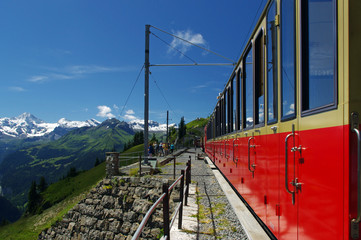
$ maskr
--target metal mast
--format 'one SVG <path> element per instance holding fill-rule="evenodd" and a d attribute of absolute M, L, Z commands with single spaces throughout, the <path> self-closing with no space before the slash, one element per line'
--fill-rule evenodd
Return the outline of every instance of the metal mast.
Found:
<path fill-rule="evenodd" d="M 149 59 L 149 41 L 150 29 L 150 25 L 146 25 L 145 28 L 145 79 L 144 100 L 144 152 L 145 162 L 147 165 L 148 161 L 148 132 L 149 128 L 148 124 L 149 116 L 149 64 L 150 66 Z"/>
<path fill-rule="evenodd" d="M 169 142 L 169 137 L 168 139 L 169 133 L 168 129 L 169 119 L 169 112 L 167 109 L 167 123 L 166 132 L 167 136 L 166 134 L 166 140 L 168 144 Z"/>

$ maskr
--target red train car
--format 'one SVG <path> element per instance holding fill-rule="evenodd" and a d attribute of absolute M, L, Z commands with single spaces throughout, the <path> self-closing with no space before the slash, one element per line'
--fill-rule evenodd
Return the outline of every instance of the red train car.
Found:
<path fill-rule="evenodd" d="M 361 23 L 361 0 L 274 0 L 268 2 L 243 52 L 222 93 L 205 129 L 205 149 L 206 153 L 267 228 L 271 237 L 282 239 L 360 239 L 361 201 L 360 178 L 361 170 L 360 129 L 359 114 L 361 110 Z"/>

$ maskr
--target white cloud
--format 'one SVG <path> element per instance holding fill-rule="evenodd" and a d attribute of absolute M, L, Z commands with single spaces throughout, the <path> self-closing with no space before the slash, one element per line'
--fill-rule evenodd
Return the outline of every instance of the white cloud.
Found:
<path fill-rule="evenodd" d="M 49 80 L 64 80 L 71 79 L 80 78 L 86 75 L 94 74 L 98 73 L 121 72 L 127 72 L 136 70 L 136 68 L 132 66 L 111 67 L 107 66 L 93 65 L 72 65 L 74 66 L 69 66 L 61 68 L 47 68 L 48 71 L 49 72 L 29 77 L 28 81 L 32 82 L 37 83 L 43 82 Z"/>
<path fill-rule="evenodd" d="M 119 111 L 119 107 L 115 104 L 113 104 L 113 108 L 117 111 Z"/>
<path fill-rule="evenodd" d="M 206 42 L 202 35 L 198 33 L 194 33 L 190 30 L 186 30 L 188 31 L 178 31 L 175 33 L 173 34 L 175 35 L 194 44 L 206 46 Z M 179 50 L 183 53 L 185 53 L 189 50 L 192 45 L 188 43 L 177 38 L 173 38 L 173 41 L 171 42 L 171 46 Z M 168 49 L 168 53 L 170 53 L 174 51 L 174 49 L 170 48 Z"/>
<path fill-rule="evenodd" d="M 128 111 L 127 109 L 126 114 L 130 115 L 134 115 L 136 113 L 131 109 L 129 110 Z"/>
<path fill-rule="evenodd" d="M 87 74 L 103 72 L 114 71 L 117 69 L 115 68 L 108 67 L 93 65 L 74 65 L 76 66 L 71 66 L 67 68 L 67 71 L 72 74 Z"/>
<path fill-rule="evenodd" d="M 135 114 L 134 110 L 130 109 L 126 111 L 124 116 L 120 116 L 125 120 L 128 121 L 141 120 L 139 119 L 135 116 Z"/>
<path fill-rule="evenodd" d="M 131 121 L 138 120 L 136 119 L 138 118 L 133 115 L 132 115 L 127 114 L 123 116 L 124 119 L 130 121 Z"/>
<path fill-rule="evenodd" d="M 112 118 L 116 117 L 110 112 L 112 111 L 110 107 L 103 105 L 97 107 L 99 111 L 97 115 L 95 116 L 103 117 Z"/>
<path fill-rule="evenodd" d="M 31 82 L 43 82 L 48 79 L 48 76 L 42 75 L 35 75 L 37 76 L 33 76 L 28 80 Z"/>
<path fill-rule="evenodd" d="M 190 90 L 192 93 L 196 93 L 199 89 L 202 89 L 207 87 L 207 85 L 199 85 L 197 86 L 191 87 Z"/>
<path fill-rule="evenodd" d="M 27 90 L 21 87 L 15 86 L 11 87 L 9 87 L 10 92 L 11 91 L 18 92 L 23 92 L 27 91 Z"/>

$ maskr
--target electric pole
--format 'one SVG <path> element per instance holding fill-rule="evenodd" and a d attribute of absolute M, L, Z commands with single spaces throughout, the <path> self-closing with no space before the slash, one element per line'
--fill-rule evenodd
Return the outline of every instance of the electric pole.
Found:
<path fill-rule="evenodd" d="M 169 133 L 168 129 L 169 117 L 169 112 L 167 109 L 167 121 L 166 134 L 167 134 L 166 137 L 166 141 L 168 144 L 169 140 Z"/>
<path fill-rule="evenodd" d="M 148 132 L 149 128 L 148 124 L 149 116 L 149 64 L 149 41 L 150 29 L 150 25 L 146 25 L 145 28 L 145 61 L 144 65 L 145 69 L 145 79 L 144 100 L 144 152 L 145 164 L 148 164 Z"/>

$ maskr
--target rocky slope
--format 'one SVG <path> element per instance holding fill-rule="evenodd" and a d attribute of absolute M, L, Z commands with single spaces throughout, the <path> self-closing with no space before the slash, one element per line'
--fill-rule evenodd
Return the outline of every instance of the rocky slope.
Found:
<path fill-rule="evenodd" d="M 143 178 L 129 177 L 115 177 L 111 179 L 104 179 L 92 190 L 88 196 L 67 213 L 63 219 L 55 225 L 41 233 L 38 239 L 115 239 L 121 240 L 130 239 L 135 232 L 146 213 L 162 193 L 162 186 L 164 181 L 168 182 L 168 180 L 147 177 Z M 160 239 L 163 220 L 163 216 L 161 205 L 159 205 L 149 220 L 141 235 L 142 239 Z M 170 205 L 173 210 L 175 204 L 171 201 Z M 170 196 L 179 196 L 175 192 Z"/>

